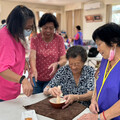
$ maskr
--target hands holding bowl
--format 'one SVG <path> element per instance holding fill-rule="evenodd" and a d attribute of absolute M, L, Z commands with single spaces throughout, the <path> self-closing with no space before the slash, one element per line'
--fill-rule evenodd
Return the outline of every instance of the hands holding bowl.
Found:
<path fill-rule="evenodd" d="M 64 109 L 65 108 L 70 104 L 71 104 L 75 101 L 77 100 L 77 95 L 69 94 L 71 95 L 65 95 L 64 97 L 62 96 L 63 94 L 61 90 L 61 86 L 56 87 L 50 88 L 49 87 L 48 93 L 49 91 L 49 94 L 57 98 L 52 98 L 48 101 L 52 104 L 53 107 L 58 108 L 56 107 Z"/>

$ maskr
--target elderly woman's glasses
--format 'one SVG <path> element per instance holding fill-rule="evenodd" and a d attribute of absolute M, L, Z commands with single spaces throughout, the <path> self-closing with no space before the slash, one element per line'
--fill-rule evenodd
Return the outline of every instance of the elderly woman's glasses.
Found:
<path fill-rule="evenodd" d="M 81 63 L 69 63 L 69 66 L 75 66 L 76 67 L 81 65 Z"/>

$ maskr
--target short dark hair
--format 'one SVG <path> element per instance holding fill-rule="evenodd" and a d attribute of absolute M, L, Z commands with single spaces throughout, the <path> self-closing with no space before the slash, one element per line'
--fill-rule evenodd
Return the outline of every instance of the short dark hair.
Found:
<path fill-rule="evenodd" d="M 26 23 L 28 19 L 32 19 L 32 17 L 34 21 L 33 30 L 34 31 L 36 31 L 35 21 L 35 17 L 33 12 L 29 9 L 26 7 L 22 5 L 19 5 L 15 7 L 8 16 L 7 19 L 7 25 L 8 29 L 13 36 L 14 38 L 15 36 L 15 35 L 19 37 L 23 37 L 21 38 L 25 39 L 24 36 L 23 31 L 25 27 Z"/>
<path fill-rule="evenodd" d="M 68 37 L 66 33 L 64 37 L 66 39 L 68 39 Z"/>
<path fill-rule="evenodd" d="M 98 38 L 99 39 L 104 42 L 109 46 L 111 47 L 113 43 L 117 43 L 117 46 L 120 46 L 120 26 L 114 23 L 108 23 L 96 29 L 93 33 L 92 37 L 95 42 Z"/>
<path fill-rule="evenodd" d="M 6 23 L 6 20 L 4 18 L 1 22 L 2 24 Z"/>
<path fill-rule="evenodd" d="M 58 29 L 59 25 L 55 16 L 51 13 L 47 13 L 43 14 L 43 15 L 39 21 L 38 25 L 39 24 L 38 26 L 41 27 L 47 23 L 48 23 L 52 22 L 54 25 L 55 29 Z"/>
<path fill-rule="evenodd" d="M 78 25 L 76 26 L 77 30 L 81 30 L 81 26 Z"/>
<path fill-rule="evenodd" d="M 66 55 L 66 59 L 68 60 L 70 58 L 77 58 L 75 57 L 80 56 L 83 63 L 85 63 L 87 59 L 87 52 L 86 51 L 82 46 L 78 45 L 77 46 L 73 46 L 68 49 Z"/>

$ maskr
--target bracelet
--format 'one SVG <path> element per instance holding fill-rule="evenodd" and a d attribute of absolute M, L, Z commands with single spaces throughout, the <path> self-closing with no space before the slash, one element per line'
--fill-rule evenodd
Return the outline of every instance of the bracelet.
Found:
<path fill-rule="evenodd" d="M 100 114 L 98 114 L 98 120 L 100 120 Z"/>
<path fill-rule="evenodd" d="M 104 111 L 103 112 L 103 116 L 105 120 L 107 120 L 105 116 Z"/>
<path fill-rule="evenodd" d="M 77 99 L 77 101 L 78 103 L 80 98 L 78 94 Z"/>
<path fill-rule="evenodd" d="M 48 92 L 50 88 L 46 88 L 47 93 Z"/>
<path fill-rule="evenodd" d="M 47 92 L 48 92 L 50 88 L 51 87 L 47 87 L 43 90 Z"/>
<path fill-rule="evenodd" d="M 23 79 L 24 81 L 25 76 L 23 75 L 20 79 L 19 83 L 22 84 Z"/>

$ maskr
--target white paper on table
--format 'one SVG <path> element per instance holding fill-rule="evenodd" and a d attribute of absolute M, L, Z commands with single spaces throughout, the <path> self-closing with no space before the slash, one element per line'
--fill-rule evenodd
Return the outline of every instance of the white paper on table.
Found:
<path fill-rule="evenodd" d="M 38 94 L 35 94 L 28 97 L 26 95 L 22 95 L 22 97 L 20 97 L 16 98 L 20 101 L 23 101 L 20 103 L 24 106 L 26 106 L 34 104 L 47 98 L 47 96 L 46 96 L 42 93 Z"/>
<path fill-rule="evenodd" d="M 83 115 L 87 113 L 91 113 L 90 112 L 89 108 L 86 108 L 84 111 L 74 118 L 73 119 L 73 120 L 77 120 L 79 118 Z"/>
<path fill-rule="evenodd" d="M 32 120 L 38 120 L 36 115 L 35 110 L 27 110 L 29 111 L 22 112 L 22 115 L 21 120 L 25 120 L 25 118 L 32 118 Z"/>

